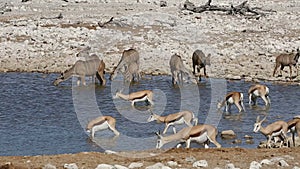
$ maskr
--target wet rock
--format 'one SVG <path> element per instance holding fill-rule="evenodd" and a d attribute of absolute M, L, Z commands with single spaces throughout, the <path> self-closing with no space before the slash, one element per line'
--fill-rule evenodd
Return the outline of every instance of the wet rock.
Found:
<path fill-rule="evenodd" d="M 64 164 L 64 169 L 78 169 L 78 165 L 77 167 L 76 163 L 72 163 L 70 164 Z"/>
<path fill-rule="evenodd" d="M 225 130 L 221 132 L 221 138 L 224 139 L 232 139 L 236 138 L 236 135 L 234 131 L 232 130 Z"/>
<path fill-rule="evenodd" d="M 136 168 L 140 168 L 143 167 L 143 163 L 140 163 L 135 162 L 131 163 L 128 167 L 130 169 Z"/>
<path fill-rule="evenodd" d="M 234 144 L 241 144 L 242 142 L 243 141 L 239 139 L 235 139 L 235 140 L 231 142 Z"/>
<path fill-rule="evenodd" d="M 250 164 L 250 165 L 249 169 L 259 169 L 263 166 L 258 162 L 256 161 L 252 161 Z"/>
<path fill-rule="evenodd" d="M 198 161 L 197 161 L 193 163 L 193 167 L 198 167 L 203 168 L 208 167 L 208 164 L 206 160 L 200 160 Z"/>

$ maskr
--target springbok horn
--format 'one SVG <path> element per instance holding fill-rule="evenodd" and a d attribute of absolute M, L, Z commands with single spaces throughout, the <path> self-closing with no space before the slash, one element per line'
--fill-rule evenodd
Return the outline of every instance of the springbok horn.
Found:
<path fill-rule="evenodd" d="M 258 116 L 257 115 L 256 122 L 259 122 L 260 118 L 260 116 Z"/>

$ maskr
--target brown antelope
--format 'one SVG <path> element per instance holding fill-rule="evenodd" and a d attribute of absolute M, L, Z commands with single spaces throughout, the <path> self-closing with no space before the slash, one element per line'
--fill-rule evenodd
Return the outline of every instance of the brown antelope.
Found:
<path fill-rule="evenodd" d="M 182 112 L 173 113 L 175 114 L 170 114 L 166 116 L 160 116 L 151 112 L 151 114 L 147 121 L 150 122 L 155 120 L 160 123 L 165 123 L 165 128 L 163 132 L 163 134 L 165 134 L 170 126 L 173 126 L 173 132 L 176 133 L 176 130 L 175 125 L 180 125 L 185 123 L 187 126 L 191 127 L 193 126 L 192 122 L 194 122 L 194 125 L 197 125 L 198 121 L 199 120 L 195 117 L 193 112 L 189 111 L 180 111 Z"/>
<path fill-rule="evenodd" d="M 119 136 L 120 134 L 116 129 L 116 122 L 115 118 L 114 118 L 110 116 L 101 116 L 91 120 L 87 125 L 86 130 L 89 134 L 91 131 L 91 137 L 94 138 L 95 132 L 98 131 L 108 129 L 112 130 L 116 136 Z"/>
<path fill-rule="evenodd" d="M 172 76 L 172 81 L 173 85 L 178 84 L 183 84 L 183 77 L 184 75 L 188 76 L 188 77 L 192 82 L 196 84 L 197 82 L 196 77 L 189 72 L 185 67 L 181 58 L 181 56 L 180 56 L 176 54 L 172 55 L 170 60 L 169 63 L 170 68 Z"/>
<path fill-rule="evenodd" d="M 207 78 L 208 77 L 206 73 L 206 65 L 210 65 L 210 54 L 208 54 L 207 58 L 204 53 L 203 54 L 202 50 L 198 50 L 194 51 L 194 52 L 192 56 L 193 70 L 193 74 L 196 75 L 196 67 L 197 65 L 197 70 L 199 74 L 199 80 L 201 80 L 200 69 L 203 68 L 204 70 L 204 76 Z"/>
<path fill-rule="evenodd" d="M 163 136 L 158 133 L 159 132 L 156 133 L 158 137 L 156 148 L 160 149 L 164 144 L 175 141 L 179 141 L 179 144 L 183 142 L 186 143 L 186 148 L 190 148 L 190 142 L 196 142 L 200 144 L 204 144 L 206 149 L 207 147 L 208 149 L 208 145 L 211 141 L 218 149 L 222 146 L 216 141 L 216 137 L 218 133 L 216 127 L 206 124 L 202 124 L 204 125 L 198 125 L 184 128 L 177 133 L 167 136 Z"/>
<path fill-rule="evenodd" d="M 143 91 L 139 91 L 128 94 L 122 94 L 121 91 L 117 91 L 115 97 L 113 98 L 121 98 L 128 101 L 131 101 L 131 104 L 133 107 L 136 102 L 145 101 L 149 102 L 152 105 L 154 105 L 153 100 L 153 92 L 150 90 L 141 90 Z"/>
<path fill-rule="evenodd" d="M 293 119 L 287 122 L 288 126 L 288 129 L 292 134 L 293 145 L 295 146 L 295 133 L 297 132 L 298 137 L 300 137 L 300 116 L 295 116 Z"/>
<path fill-rule="evenodd" d="M 243 94 L 239 92 L 232 92 L 228 93 L 225 97 L 225 98 L 222 102 L 218 102 L 217 107 L 219 109 L 221 109 L 225 104 L 225 109 L 226 113 L 231 109 L 231 105 L 234 104 L 235 104 L 239 111 L 240 113 L 243 109 L 245 112 L 245 108 L 243 102 Z"/>
<path fill-rule="evenodd" d="M 267 141 L 267 147 L 270 148 L 271 148 L 271 140 L 275 138 L 275 137 L 279 137 L 282 138 L 281 142 L 279 147 L 282 147 L 283 142 L 286 142 L 286 136 L 288 129 L 288 124 L 284 121 L 280 120 L 270 124 L 266 127 L 262 127 L 262 123 L 266 120 L 266 116 L 263 120 L 260 121 L 260 117 L 258 116 L 254 125 L 253 133 L 254 131 L 255 133 L 259 131 L 264 135 L 266 136 L 268 140 Z"/>
<path fill-rule="evenodd" d="M 114 80 L 114 79 L 120 71 L 121 73 L 121 69 L 124 69 L 123 73 L 124 72 L 126 72 L 130 64 L 135 62 L 137 65 L 137 70 L 134 71 L 139 72 L 139 53 L 134 49 L 127 49 L 129 50 L 124 50 L 122 55 L 121 59 L 118 64 L 114 69 L 110 76 L 110 80 Z"/>
<path fill-rule="evenodd" d="M 292 77 L 292 66 L 295 66 L 297 73 L 297 77 L 298 75 L 298 68 L 297 64 L 300 54 L 299 48 L 298 47 L 296 55 L 293 53 L 285 54 L 281 54 L 276 57 L 276 64 L 274 69 L 273 76 L 275 76 L 275 74 L 279 66 L 280 66 L 280 74 L 282 77 L 282 70 L 283 70 L 285 66 L 289 66 L 290 70 L 290 80 Z"/>
<path fill-rule="evenodd" d="M 269 88 L 267 86 L 259 84 L 254 84 L 256 85 L 252 85 L 249 89 L 248 91 L 249 101 L 249 105 L 251 105 L 253 101 L 253 105 L 256 105 L 257 103 L 257 97 L 261 97 L 264 101 L 266 106 L 269 105 L 270 105 L 271 102 L 269 96 Z"/>
<path fill-rule="evenodd" d="M 78 78 L 77 85 L 79 86 L 81 82 L 84 85 L 86 85 L 85 79 L 85 75 L 86 76 L 98 77 L 96 75 L 98 71 L 99 66 L 103 61 L 99 59 L 97 55 L 94 54 L 90 57 L 94 59 L 90 59 L 85 61 L 80 60 L 76 61 L 74 65 L 69 69 L 60 74 L 62 75 L 56 79 L 53 83 L 55 85 L 57 85 L 62 82 L 67 80 L 73 76 L 79 77 Z M 100 83 L 104 80 L 103 79 L 99 79 Z"/>

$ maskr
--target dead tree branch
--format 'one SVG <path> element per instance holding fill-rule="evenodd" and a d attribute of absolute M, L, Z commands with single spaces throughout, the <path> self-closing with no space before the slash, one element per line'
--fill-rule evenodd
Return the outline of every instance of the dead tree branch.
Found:
<path fill-rule="evenodd" d="M 192 3 L 190 1 L 186 0 L 184 4 L 182 9 L 184 10 L 188 10 L 197 13 L 201 13 L 205 11 L 218 11 L 225 12 L 229 15 L 237 15 L 235 14 L 243 15 L 249 17 L 253 17 L 258 19 L 259 17 L 264 16 L 268 13 L 275 12 L 277 11 L 270 10 L 266 10 L 256 7 L 252 8 L 246 3 L 249 1 L 245 1 L 240 4 L 236 6 L 232 5 L 232 4 L 229 6 L 223 6 L 211 5 L 212 1 L 213 0 L 207 0 L 209 1 L 205 4 L 197 7 Z"/>

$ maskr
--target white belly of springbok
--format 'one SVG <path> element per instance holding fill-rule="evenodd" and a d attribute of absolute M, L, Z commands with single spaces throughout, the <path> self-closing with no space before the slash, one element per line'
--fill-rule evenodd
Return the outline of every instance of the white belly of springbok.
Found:
<path fill-rule="evenodd" d="M 190 137 L 189 140 L 191 141 L 187 141 L 187 148 L 191 147 L 190 146 L 190 142 L 196 142 L 200 144 L 206 143 L 205 144 L 205 148 L 209 148 L 208 144 L 210 140 L 209 139 L 208 134 L 209 133 L 205 132 L 199 136 L 195 137 Z"/>

